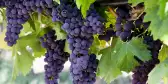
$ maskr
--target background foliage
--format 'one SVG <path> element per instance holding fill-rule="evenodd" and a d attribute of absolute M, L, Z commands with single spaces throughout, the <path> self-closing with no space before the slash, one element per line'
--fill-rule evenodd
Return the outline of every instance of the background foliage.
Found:
<path fill-rule="evenodd" d="M 100 62 L 98 68 L 97 76 L 98 76 L 104 79 L 109 83 L 113 80 L 117 78 L 122 72 L 123 71 L 130 72 L 134 67 L 138 65 L 139 64 L 135 61 L 134 56 L 138 56 L 141 60 L 145 61 L 149 60 L 151 56 L 148 50 L 147 49 L 147 45 L 143 44 L 142 39 L 134 37 L 131 41 L 127 42 L 123 42 L 120 40 L 116 38 L 111 38 L 111 42 L 106 42 L 99 40 L 97 35 L 95 35 L 93 44 L 90 49 L 90 53 L 95 53 L 99 56 L 100 60 Z M 18 40 L 16 45 L 11 48 L 7 47 L 6 44 L 3 39 L 5 35 L 5 29 L 0 35 L 0 48 L 12 50 L 14 61 L 13 76 L 14 80 L 18 74 L 21 73 L 25 76 L 26 75 L 31 71 L 31 67 L 34 59 L 43 56 L 46 50 L 42 48 L 39 41 L 39 37 L 43 35 L 48 31 L 51 29 L 55 29 L 58 37 L 58 39 L 64 39 L 66 38 L 66 34 L 62 29 L 61 31 L 61 26 L 62 24 L 58 22 L 54 23 L 51 21 L 51 17 L 36 13 L 32 13 L 34 14 L 31 14 L 31 18 L 28 22 L 24 24 L 24 28 L 21 32 L 19 40 Z M 164 44 L 161 49 L 159 54 L 159 58 L 161 62 L 161 63 L 156 66 L 149 75 L 148 83 L 151 84 L 158 84 L 161 79 L 165 79 L 166 80 L 168 76 L 168 46 L 168 11 L 168 6 L 167 4 L 168 0 L 129 0 L 129 3 L 131 3 L 133 7 L 139 3 L 144 2 L 146 15 L 144 19 L 144 22 L 151 21 L 151 23 L 149 27 L 149 30 L 153 36 L 155 40 L 159 39 L 164 42 Z M 82 14 L 83 14 L 84 19 L 86 17 L 86 13 L 89 8 L 91 4 L 95 2 L 95 0 L 76 0 L 76 2 L 78 9 L 80 9 Z M 100 12 L 104 17 L 105 15 L 107 20 L 106 27 L 108 27 L 110 23 L 114 25 L 116 17 L 110 13 L 104 10 L 105 14 Z M 5 9 L 0 9 L 0 13 L 1 15 L 0 20 L 0 24 L 3 24 L 2 28 L 4 29 L 6 22 Z M 68 43 L 66 41 L 66 46 L 64 50 L 70 53 L 72 53 L 71 52 L 68 47 Z M 53 1 L 59 2 L 59 0 L 55 0 Z M 99 8 L 99 10 L 103 10 L 103 8 Z"/>

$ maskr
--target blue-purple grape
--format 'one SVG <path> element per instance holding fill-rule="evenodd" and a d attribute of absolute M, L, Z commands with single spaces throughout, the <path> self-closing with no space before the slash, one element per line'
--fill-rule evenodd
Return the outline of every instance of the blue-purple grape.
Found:
<path fill-rule="evenodd" d="M 151 60 L 139 63 L 142 65 L 136 67 L 133 71 L 134 74 L 131 76 L 133 77 L 132 84 L 146 84 L 147 78 L 148 80 L 148 75 L 152 70 L 155 66 L 157 64 L 160 62 L 158 58 L 159 51 L 161 48 L 162 44 L 163 43 L 159 40 L 154 41 L 152 36 L 144 36 L 144 43 L 148 45 L 148 50 L 151 52 L 152 58 Z"/>
<path fill-rule="evenodd" d="M 88 11 L 86 19 L 83 19 L 83 18 L 80 11 L 77 7 L 73 7 L 65 3 L 66 4 L 62 3 L 57 7 L 53 8 L 52 14 L 54 22 L 55 21 L 60 21 L 63 23 L 62 28 L 68 35 L 67 38 L 69 44 L 69 48 L 72 50 L 72 54 L 70 56 L 71 67 L 71 71 L 70 72 L 73 78 L 73 83 L 76 84 L 82 84 L 84 83 L 93 84 L 95 80 L 95 76 L 93 80 L 92 79 L 88 80 L 85 80 L 85 75 L 88 74 L 87 76 L 89 76 L 89 75 L 86 71 L 89 64 L 88 65 L 89 59 L 89 48 L 92 44 L 93 40 L 93 34 L 102 34 L 103 32 L 104 26 L 103 22 L 104 22 L 103 18 L 101 18 L 99 14 L 93 9 L 92 9 Z M 93 70 L 92 72 L 94 72 Z"/>
<path fill-rule="evenodd" d="M 139 66 L 136 67 L 133 71 L 134 74 L 131 76 L 133 77 L 132 84 L 146 84 L 147 78 L 148 80 L 148 75 L 152 70 L 155 66 L 155 65 L 159 63 L 159 60 L 157 59 L 153 59 L 155 60 L 150 60 L 143 63 Z"/>
<path fill-rule="evenodd" d="M 43 47 L 46 48 L 47 52 L 45 55 L 45 59 L 44 60 L 47 64 L 44 66 L 45 70 L 45 80 L 46 84 L 58 84 L 59 73 L 63 70 L 64 66 L 64 63 L 68 60 L 69 54 L 66 52 L 64 52 L 65 40 L 56 40 L 55 31 L 53 30 L 49 32 L 42 37 L 41 36 L 40 41 Z"/>

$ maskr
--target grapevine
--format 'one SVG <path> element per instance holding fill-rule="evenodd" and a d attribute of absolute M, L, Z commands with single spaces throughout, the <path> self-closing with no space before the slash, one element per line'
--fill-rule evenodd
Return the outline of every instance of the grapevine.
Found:
<path fill-rule="evenodd" d="M 14 61 L 16 64 L 14 67 L 14 79 L 20 72 L 24 75 L 28 74 L 31 69 L 32 63 L 34 59 L 42 56 L 46 56 L 44 60 L 47 63 L 44 67 L 45 71 L 45 75 L 44 79 L 47 84 L 59 84 L 59 78 L 60 74 L 64 67 L 65 62 L 70 61 L 70 66 L 69 71 L 71 76 L 72 84 L 95 84 L 97 77 L 104 79 L 108 83 L 110 83 L 121 74 L 122 71 L 128 72 L 133 72 L 132 79 L 132 84 L 158 84 L 162 78 L 167 78 L 167 70 L 168 68 L 163 65 L 167 65 L 168 37 L 167 39 L 168 31 L 167 27 L 168 20 L 166 5 L 167 1 L 161 1 L 151 2 L 150 0 L 146 0 L 142 2 L 142 0 L 116 0 L 112 1 L 108 0 L 42 0 L 1 0 L 0 5 L 0 23 L 4 23 L 6 27 L 3 38 L 7 46 L 10 46 L 15 57 Z M 163 72 L 158 76 L 155 75 L 154 72 L 158 74 L 160 69 L 157 68 L 160 67 Z M 28 61 L 23 61 L 24 56 Z M 157 79 L 157 82 L 153 82 L 154 79 Z M 26 49 L 30 46 L 30 50 Z M 3 19 L 1 22 L 1 15 Z M 19 65 L 20 62 L 23 65 Z"/>

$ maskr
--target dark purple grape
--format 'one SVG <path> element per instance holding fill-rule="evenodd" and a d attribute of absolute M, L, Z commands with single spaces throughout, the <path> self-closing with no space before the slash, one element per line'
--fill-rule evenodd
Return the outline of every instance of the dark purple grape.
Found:
<path fill-rule="evenodd" d="M 116 31 L 116 36 L 120 36 L 120 35 L 122 31 Z"/>
<path fill-rule="evenodd" d="M 122 25 L 117 23 L 118 24 L 115 24 L 116 31 L 122 31 Z"/>
<path fill-rule="evenodd" d="M 162 42 L 159 40 L 154 41 L 152 36 L 144 36 L 144 43 L 148 45 L 148 50 L 151 51 L 152 59 L 148 61 L 143 62 L 139 63 L 142 65 L 137 66 L 133 71 L 134 74 L 131 76 L 133 77 L 132 84 L 138 84 L 138 83 L 142 84 L 146 84 L 147 78 L 148 80 L 148 75 L 152 70 L 155 66 L 157 64 L 160 62 L 158 58 L 158 55 L 160 48 L 161 50 Z"/>
<path fill-rule="evenodd" d="M 109 41 L 110 39 L 110 38 L 104 35 L 99 35 L 98 39 L 99 38 L 101 40 Z"/>
<path fill-rule="evenodd" d="M 140 28 L 143 22 L 141 19 L 139 19 L 135 21 L 135 24 L 136 28 Z"/>
<path fill-rule="evenodd" d="M 121 24 L 122 22 L 122 18 L 121 17 L 117 17 L 116 20 L 116 24 Z"/>
<path fill-rule="evenodd" d="M 147 61 L 143 63 L 139 66 L 136 67 L 133 71 L 134 74 L 131 76 L 133 77 L 132 84 L 146 84 L 147 78 L 148 80 L 148 75 L 155 66 L 155 65 L 159 63 L 159 60 L 151 60 Z"/>
<path fill-rule="evenodd" d="M 45 2 L 49 5 L 51 5 L 53 0 L 45 0 Z"/>
<path fill-rule="evenodd" d="M 66 61 L 68 60 L 69 54 L 63 51 L 64 49 L 65 44 L 65 40 L 56 40 L 55 31 L 53 30 L 49 32 L 42 37 L 41 36 L 40 41 L 43 47 L 47 49 L 47 54 L 46 52 L 44 61 L 48 63 L 44 66 L 45 70 L 45 80 L 46 84 L 58 84 L 59 73 L 63 70 L 63 66 Z M 50 42 L 47 41 L 50 40 Z"/>
<path fill-rule="evenodd" d="M 125 41 L 129 40 L 128 39 L 131 35 L 131 33 L 129 32 L 121 32 L 120 36 L 121 40 L 125 42 Z"/>

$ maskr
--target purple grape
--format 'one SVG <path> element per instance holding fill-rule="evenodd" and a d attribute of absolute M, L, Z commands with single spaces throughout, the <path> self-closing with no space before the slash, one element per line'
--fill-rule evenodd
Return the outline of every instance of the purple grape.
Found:
<path fill-rule="evenodd" d="M 122 31 L 116 31 L 116 36 L 120 36 L 121 32 Z"/>
<path fill-rule="evenodd" d="M 129 32 L 121 32 L 120 35 L 121 40 L 124 41 L 124 42 L 128 40 L 128 39 L 131 35 L 131 33 Z"/>
<path fill-rule="evenodd" d="M 45 0 L 45 2 L 49 5 L 51 5 L 53 0 Z"/>
<path fill-rule="evenodd" d="M 43 47 L 47 49 L 47 53 L 45 55 L 46 58 L 44 60 L 48 63 L 44 66 L 45 70 L 45 80 L 46 84 L 52 84 L 50 83 L 57 84 L 58 84 L 59 73 L 63 70 L 63 66 L 64 64 L 68 59 L 69 55 L 68 53 L 63 51 L 64 49 L 65 44 L 65 40 L 56 40 L 55 31 L 53 30 L 49 32 L 42 37 L 41 36 L 40 41 Z M 49 40 L 51 41 L 48 41 Z"/>
<path fill-rule="evenodd" d="M 147 61 L 143 63 L 139 66 L 136 67 L 133 71 L 134 74 L 131 76 L 133 77 L 132 84 L 146 84 L 147 78 L 148 80 L 148 75 L 155 66 L 155 65 L 159 63 L 159 60 L 151 60 Z"/>
<path fill-rule="evenodd" d="M 140 28 L 142 24 L 143 21 L 140 19 L 139 19 L 135 21 L 136 28 Z"/>
<path fill-rule="evenodd" d="M 138 83 L 142 84 L 146 84 L 147 78 L 148 80 L 148 75 L 152 70 L 155 66 L 157 64 L 160 62 L 158 58 L 159 51 L 161 48 L 162 44 L 163 43 L 159 40 L 154 41 L 152 36 L 144 36 L 144 43 L 148 45 L 148 50 L 151 51 L 152 59 L 148 61 L 143 62 L 143 61 L 139 63 L 142 64 L 136 67 L 135 68 L 133 71 L 134 74 L 132 75 L 133 79 L 132 84 L 136 84 Z"/>
<path fill-rule="evenodd" d="M 134 27 L 134 25 L 132 21 L 128 21 L 128 22 L 124 24 L 124 31 L 131 31 Z"/>
<path fill-rule="evenodd" d="M 115 24 L 116 31 L 122 31 L 122 25 L 120 24 Z"/>

